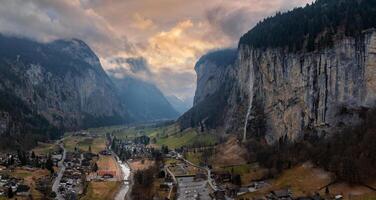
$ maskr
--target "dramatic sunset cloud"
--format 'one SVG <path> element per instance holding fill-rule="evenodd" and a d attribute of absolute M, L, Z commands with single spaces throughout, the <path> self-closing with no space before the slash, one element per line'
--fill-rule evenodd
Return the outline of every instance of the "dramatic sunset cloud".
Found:
<path fill-rule="evenodd" d="M 199 57 L 210 50 L 231 47 L 236 47 L 239 37 L 254 26 L 258 21 L 279 11 L 283 11 L 312 2 L 312 0 L 212 0 L 208 1 L 196 0 L 63 0 L 56 1 L 45 0 L 2 0 L 0 10 L 0 33 L 26 37 L 45 42 L 61 38 L 78 38 L 88 43 L 100 58 L 103 66 L 111 74 L 135 76 L 156 84 L 166 95 L 175 95 L 183 99 L 193 97 L 195 88 L 195 80 L 194 65 Z"/>

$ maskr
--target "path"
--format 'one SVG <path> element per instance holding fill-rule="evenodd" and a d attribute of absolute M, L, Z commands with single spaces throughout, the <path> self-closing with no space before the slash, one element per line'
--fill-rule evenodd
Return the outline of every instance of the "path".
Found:
<path fill-rule="evenodd" d="M 182 159 L 182 160 L 188 164 L 190 164 L 190 165 L 203 170 L 207 171 L 208 181 L 209 185 L 213 191 L 217 191 L 219 190 L 213 183 L 213 179 L 211 177 L 211 171 L 210 169 L 206 167 L 202 167 L 195 164 L 187 160 L 180 154 L 176 152 L 178 156 L 178 158 Z"/>

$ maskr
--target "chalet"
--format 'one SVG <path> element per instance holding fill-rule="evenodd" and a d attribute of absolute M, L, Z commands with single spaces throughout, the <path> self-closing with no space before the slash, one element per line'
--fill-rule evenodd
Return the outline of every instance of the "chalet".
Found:
<path fill-rule="evenodd" d="M 197 173 L 194 178 L 196 180 L 206 180 L 207 176 L 206 174 L 202 173 Z"/>
<path fill-rule="evenodd" d="M 114 176 L 113 174 L 104 174 L 102 177 L 102 178 L 106 179 L 110 179 L 115 177 Z"/>
<path fill-rule="evenodd" d="M 268 199 L 275 200 L 290 200 L 294 199 L 292 197 L 292 193 L 287 189 L 282 189 L 284 190 L 280 190 L 272 191 L 267 197 Z"/>
<path fill-rule="evenodd" d="M 113 154 L 109 151 L 107 150 L 103 150 L 98 153 L 102 154 L 100 155 L 109 156 Z"/>
<path fill-rule="evenodd" d="M 16 194 L 16 195 L 21 196 L 29 196 L 30 192 L 30 187 L 26 185 L 20 185 L 17 187 Z"/>
<path fill-rule="evenodd" d="M 83 167 L 87 167 L 91 166 L 91 164 L 90 160 L 82 160 L 81 166 L 82 165 Z"/>
<path fill-rule="evenodd" d="M 304 197 L 299 197 L 294 200 L 323 200 L 325 199 L 321 197 L 319 193 L 314 194 L 316 195 Z"/>
<path fill-rule="evenodd" d="M 85 152 L 84 154 L 83 152 L 83 156 L 85 160 L 91 160 L 95 157 L 99 157 L 97 156 L 99 155 L 88 152 Z"/>
<path fill-rule="evenodd" d="M 168 184 L 160 184 L 160 190 L 163 191 L 169 191 L 170 187 Z"/>
<path fill-rule="evenodd" d="M 343 198 L 343 196 L 341 195 L 336 195 L 335 198 L 335 200 L 342 200 Z"/>
<path fill-rule="evenodd" d="M 214 191 L 214 192 L 210 194 L 210 195 L 212 199 L 221 200 L 226 200 L 225 193 L 225 191 Z"/>
<path fill-rule="evenodd" d="M 109 178 L 112 178 L 116 176 L 116 172 L 115 171 L 107 170 L 100 170 L 96 173 L 99 173 L 97 174 L 103 178 L 107 178 L 105 179 Z"/>
<path fill-rule="evenodd" d="M 237 193 L 237 196 L 239 196 L 247 193 L 250 192 L 248 188 L 246 187 L 243 187 L 239 188 L 239 189 Z"/>
<path fill-rule="evenodd" d="M 230 182 L 231 180 L 231 174 L 229 172 L 225 171 L 221 171 L 217 172 L 213 172 L 213 177 L 216 182 L 223 183 Z"/>

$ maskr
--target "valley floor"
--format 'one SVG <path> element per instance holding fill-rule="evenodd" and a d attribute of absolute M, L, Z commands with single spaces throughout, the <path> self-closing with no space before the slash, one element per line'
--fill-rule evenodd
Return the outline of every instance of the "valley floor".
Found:
<path fill-rule="evenodd" d="M 41 143 L 33 151 L 35 155 L 45 159 L 48 154 L 63 160 L 57 160 L 53 171 L 58 172 L 65 167 L 57 183 L 56 182 L 59 172 L 52 176 L 48 170 L 31 166 L 1 167 L 0 174 L 0 183 L 10 180 L 3 177 L 12 177 L 18 180 L 18 185 L 27 185 L 31 187 L 25 197 L 15 193 L 13 199 L 27 199 L 31 197 L 36 200 L 45 197 L 53 199 L 50 193 L 51 189 L 42 190 L 40 185 L 42 179 L 47 179 L 46 188 L 52 188 L 53 183 L 58 184 L 53 190 L 62 199 L 66 199 L 70 194 L 84 200 L 101 199 L 115 199 L 118 193 L 128 198 L 140 195 L 147 195 L 156 199 L 184 199 L 196 198 L 196 193 L 203 199 L 221 198 L 246 200 L 250 199 L 271 198 L 285 192 L 290 197 L 294 199 L 301 197 L 312 197 L 318 194 L 325 199 L 333 199 L 337 198 L 361 200 L 371 200 L 376 199 L 376 182 L 367 186 L 361 185 L 349 185 L 345 183 L 335 182 L 331 174 L 314 166 L 308 162 L 292 167 L 275 176 L 270 176 L 270 170 L 262 167 L 257 162 L 247 163 L 247 153 L 240 141 L 233 137 L 228 138 L 221 143 L 219 138 L 211 133 L 201 133 L 194 129 L 191 129 L 181 132 L 175 124 L 164 126 L 152 125 L 132 127 L 121 126 L 92 129 L 66 134 L 61 142 Z M 146 173 L 153 173 L 151 183 L 146 187 L 141 183 L 137 172 Z M 126 162 L 132 174 L 124 180 L 124 171 L 121 167 L 118 156 Z M 154 149 L 164 152 L 162 162 L 154 160 L 152 153 Z M 116 140 L 125 149 L 130 149 L 116 154 L 112 149 Z M 5 199 L 6 191 L 1 189 L 0 199 Z M 148 141 L 144 146 L 140 143 Z M 129 186 L 125 190 L 124 184 Z"/>

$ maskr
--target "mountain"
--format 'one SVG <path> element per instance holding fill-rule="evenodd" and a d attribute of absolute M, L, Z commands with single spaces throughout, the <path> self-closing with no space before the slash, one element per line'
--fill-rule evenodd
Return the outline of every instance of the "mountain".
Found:
<path fill-rule="evenodd" d="M 130 76 L 126 76 L 122 78 L 117 78 L 112 75 L 112 79 L 116 86 L 119 92 L 120 97 L 123 104 L 127 109 L 132 117 L 138 122 L 175 119 L 180 115 L 171 105 L 160 90 L 152 84 Z"/>
<path fill-rule="evenodd" d="M 68 40 L 58 40 L 48 43 L 41 43 L 22 38 L 0 35 L 0 108 L 0 134 L 15 137 L 30 139 L 34 136 L 40 139 L 57 137 L 64 130 L 74 130 L 88 127 L 128 123 L 130 119 L 119 99 L 115 87 L 102 68 L 98 58 L 90 48 L 82 41 L 76 39 Z M 29 134 L 28 138 L 21 136 Z"/>
<path fill-rule="evenodd" d="M 221 130 L 225 133 L 234 133 L 248 137 L 259 137 L 265 139 L 266 143 L 272 144 L 283 138 L 294 141 L 299 140 L 307 136 L 326 136 L 344 126 L 352 126 L 360 123 L 363 111 L 375 107 L 376 97 L 376 40 L 375 21 L 376 2 L 369 0 L 352 1 L 348 0 L 318 0 L 313 4 L 268 18 L 259 23 L 240 39 L 236 59 L 227 67 L 220 66 L 214 62 L 199 62 L 196 66 L 198 81 L 194 107 L 179 119 L 182 128 L 194 126 L 199 126 Z M 197 65 L 201 66 L 201 70 L 197 70 Z"/>
<path fill-rule="evenodd" d="M 226 107 L 227 101 L 232 90 L 235 79 L 229 75 L 234 69 L 237 53 L 237 49 L 225 49 L 211 52 L 201 57 L 194 67 L 197 74 L 197 88 L 195 94 L 193 107 L 182 116 L 179 119 L 180 124 L 183 129 L 200 125 L 202 129 L 208 128 L 209 129 L 213 129 L 224 124 Z"/>
<path fill-rule="evenodd" d="M 171 96 L 166 96 L 166 98 L 176 111 L 177 111 L 181 114 L 185 113 L 187 111 L 191 108 L 191 104 L 189 102 L 185 101 L 184 101 L 173 95 Z"/>

